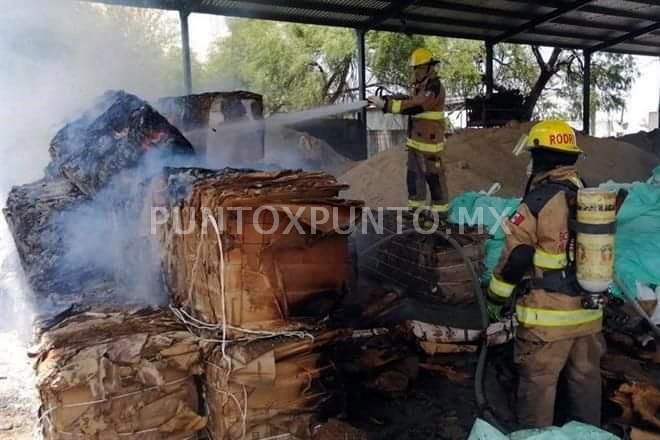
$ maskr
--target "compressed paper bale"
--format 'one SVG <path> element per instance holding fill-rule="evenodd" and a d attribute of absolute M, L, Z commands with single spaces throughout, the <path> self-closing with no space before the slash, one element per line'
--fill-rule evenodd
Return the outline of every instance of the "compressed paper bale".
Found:
<path fill-rule="evenodd" d="M 331 397 L 332 393 L 323 383 L 322 378 L 332 373 L 332 368 L 319 351 L 323 346 L 336 338 L 338 332 L 325 332 L 315 334 L 315 338 L 284 337 L 237 343 L 227 348 L 224 357 L 220 346 L 215 349 L 208 360 L 205 377 L 205 393 L 209 416 L 209 431 L 213 440 L 266 439 L 275 436 L 289 434 L 298 439 L 310 439 L 312 435 L 313 420 L 323 403 Z"/>
<path fill-rule="evenodd" d="M 350 224 L 350 211 L 360 204 L 336 198 L 342 188 L 332 176 L 318 172 L 287 171 L 275 172 L 252 172 L 229 169 L 217 172 L 194 169 L 177 169 L 168 171 L 165 184 L 154 185 L 161 188 L 159 199 L 168 211 L 169 217 L 160 227 L 160 240 L 163 245 L 163 264 L 166 281 L 176 305 L 190 309 L 196 318 L 212 324 L 227 323 L 233 326 L 249 326 L 296 317 L 305 304 L 322 297 L 338 301 L 351 275 L 348 237 L 333 231 L 333 220 L 343 228 Z M 334 218 L 319 223 L 316 233 L 310 231 L 315 209 L 329 210 Z M 293 225 L 287 213 L 297 214 L 299 225 Z M 235 208 L 247 209 L 238 218 Z M 213 226 L 213 220 L 218 224 L 218 232 Z M 211 220 L 205 211 L 214 216 Z"/>
<path fill-rule="evenodd" d="M 26 277 L 37 295 L 59 292 L 71 291 L 83 281 L 90 282 L 89 274 L 68 270 L 64 260 L 65 249 L 62 242 L 62 225 L 58 220 L 62 213 L 80 206 L 86 199 L 85 195 L 79 191 L 75 185 L 63 178 L 40 179 L 33 183 L 13 187 L 6 202 L 6 207 L 3 211 L 14 240 Z"/>
<path fill-rule="evenodd" d="M 131 311 L 87 312 L 67 318 L 43 334 L 36 367 L 38 388 L 42 404 L 40 411 L 45 439 L 52 440 L 78 438 L 105 440 L 129 437 L 144 440 L 174 440 L 194 438 L 195 434 L 206 426 L 207 419 L 201 416 L 195 376 L 202 374 L 202 358 L 199 340 L 174 320 L 168 312 L 146 309 Z"/>
<path fill-rule="evenodd" d="M 47 176 L 64 176 L 77 186 L 82 193 L 89 195 L 97 193 L 115 176 L 122 171 L 137 166 L 147 151 L 157 150 L 164 155 L 194 155 L 194 149 L 185 137 L 161 115 L 146 102 L 135 96 L 121 91 L 109 91 L 96 101 L 96 105 L 80 118 L 68 124 L 57 133 L 51 142 L 50 151 L 52 159 L 46 171 Z"/>
<path fill-rule="evenodd" d="M 50 299 L 73 302 L 72 297 L 99 291 L 109 291 L 118 276 L 91 262 L 94 252 L 85 248 L 86 242 L 96 240 L 94 234 L 103 235 L 115 245 L 122 241 L 108 236 L 108 230 L 112 230 L 112 222 L 103 218 L 122 210 L 133 202 L 131 192 L 143 178 L 147 153 L 149 160 L 165 163 L 185 156 L 187 161 L 195 151 L 176 128 L 171 125 L 147 103 L 139 98 L 121 91 L 110 91 L 98 99 L 92 107 L 79 118 L 59 130 L 50 144 L 51 161 L 46 170 L 46 176 L 41 180 L 12 188 L 4 211 L 31 288 L 41 297 L 53 294 Z M 122 217 L 122 231 L 116 234 L 123 237 L 132 233 Z M 98 255 L 108 255 L 111 251 L 105 248 Z M 75 247 L 83 256 L 76 254 Z M 65 258 L 70 250 L 70 258 Z"/>

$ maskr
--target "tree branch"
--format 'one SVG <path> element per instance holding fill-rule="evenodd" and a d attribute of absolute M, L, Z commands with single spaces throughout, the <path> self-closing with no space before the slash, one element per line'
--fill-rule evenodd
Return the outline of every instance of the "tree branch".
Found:
<path fill-rule="evenodd" d="M 545 70 L 546 66 L 545 60 L 543 59 L 539 46 L 532 46 L 531 48 L 534 55 L 539 66 L 542 71 Z"/>
<path fill-rule="evenodd" d="M 554 48 L 549 60 L 547 64 L 553 71 L 557 64 L 559 57 L 562 52 L 562 48 Z"/>

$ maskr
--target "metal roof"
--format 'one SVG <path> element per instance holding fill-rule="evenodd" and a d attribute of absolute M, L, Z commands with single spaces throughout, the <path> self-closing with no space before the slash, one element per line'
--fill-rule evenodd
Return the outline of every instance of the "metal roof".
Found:
<path fill-rule="evenodd" d="M 354 28 L 379 30 L 482 40 L 493 43 L 506 42 L 646 55 L 660 56 L 660 0 L 401 0 L 397 1 L 381 0 L 90 0 L 102 3 L 173 10 L 221 15 Z"/>

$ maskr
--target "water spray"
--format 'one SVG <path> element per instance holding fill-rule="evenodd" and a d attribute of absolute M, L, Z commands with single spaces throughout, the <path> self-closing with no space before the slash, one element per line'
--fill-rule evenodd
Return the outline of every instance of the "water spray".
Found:
<path fill-rule="evenodd" d="M 213 129 L 215 133 L 222 134 L 232 134 L 244 132 L 248 132 L 289 125 L 341 114 L 355 112 L 367 107 L 369 103 L 365 100 L 354 102 L 321 106 L 296 112 L 277 114 L 271 117 L 261 120 L 253 120 L 234 122 L 227 122 Z"/>

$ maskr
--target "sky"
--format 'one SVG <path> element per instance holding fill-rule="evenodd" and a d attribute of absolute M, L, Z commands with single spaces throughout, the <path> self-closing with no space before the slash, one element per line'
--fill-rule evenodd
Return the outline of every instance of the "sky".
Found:
<path fill-rule="evenodd" d="M 660 92 L 660 59 L 653 57 L 636 56 L 636 60 L 641 74 L 634 84 L 627 101 L 627 109 L 623 119 L 628 125 L 627 132 L 635 132 L 648 129 L 647 125 L 650 112 L 657 112 Z M 206 57 L 210 42 L 219 36 L 226 35 L 228 31 L 224 17 L 205 14 L 191 14 L 190 19 L 191 47 L 203 61 Z M 599 121 L 607 116 L 599 115 Z"/>

